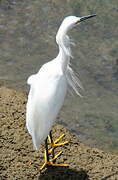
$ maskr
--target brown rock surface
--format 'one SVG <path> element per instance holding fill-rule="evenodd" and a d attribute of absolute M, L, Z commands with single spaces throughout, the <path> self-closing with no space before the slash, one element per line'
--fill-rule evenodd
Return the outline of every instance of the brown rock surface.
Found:
<path fill-rule="evenodd" d="M 63 127 L 59 125 L 54 126 L 53 131 L 54 138 L 57 138 L 60 134 L 64 133 L 67 135 L 63 139 L 69 140 L 70 142 L 69 144 L 62 147 L 56 149 L 56 153 L 62 149 L 63 153 L 57 160 L 56 163 L 67 163 L 70 165 L 68 169 L 63 167 L 61 168 L 55 167 L 57 168 L 45 168 L 41 173 L 39 169 L 43 161 L 43 156 L 44 146 L 42 145 L 40 150 L 37 152 L 33 150 L 31 138 L 27 132 L 25 125 L 25 114 L 26 98 L 26 94 L 18 91 L 9 89 L 4 87 L 0 87 L 0 180 L 19 180 L 17 179 L 28 180 L 33 179 L 50 180 L 54 179 L 58 180 L 62 179 L 75 180 L 118 180 L 118 155 L 113 155 L 97 149 L 89 147 L 81 143 L 77 137 L 71 134 Z"/>

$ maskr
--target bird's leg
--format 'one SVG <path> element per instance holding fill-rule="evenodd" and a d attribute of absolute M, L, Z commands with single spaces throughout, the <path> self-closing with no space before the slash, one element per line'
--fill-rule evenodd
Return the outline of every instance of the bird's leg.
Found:
<path fill-rule="evenodd" d="M 52 166 L 63 167 L 63 166 L 67 167 L 69 165 L 67 164 L 55 164 L 54 162 L 62 153 L 62 151 L 61 151 L 54 156 L 54 149 L 53 152 L 53 158 L 51 159 L 49 159 L 48 144 L 47 142 L 48 140 L 48 136 L 45 141 L 45 154 L 44 155 L 45 161 L 41 168 L 39 169 L 41 170 L 47 166 Z"/>
<path fill-rule="evenodd" d="M 48 139 L 51 144 L 51 150 L 50 148 L 49 153 L 52 153 L 53 156 L 54 152 L 54 149 L 57 147 L 59 147 L 69 143 L 69 141 L 61 142 L 63 143 L 58 143 L 65 135 L 66 134 L 62 134 L 59 138 L 54 141 L 53 140 L 51 130 L 49 136 L 48 134 Z"/>
<path fill-rule="evenodd" d="M 52 153 L 52 157 L 54 158 L 54 148 L 52 148 L 53 142 L 54 144 L 53 140 L 51 130 L 48 136 L 48 139 L 51 145 L 51 152 L 49 149 L 49 153 Z"/>
<path fill-rule="evenodd" d="M 45 161 L 41 168 L 39 169 L 41 170 L 46 166 L 49 161 L 48 147 L 47 139 L 49 138 L 46 138 L 45 143 L 45 148 L 44 157 Z"/>

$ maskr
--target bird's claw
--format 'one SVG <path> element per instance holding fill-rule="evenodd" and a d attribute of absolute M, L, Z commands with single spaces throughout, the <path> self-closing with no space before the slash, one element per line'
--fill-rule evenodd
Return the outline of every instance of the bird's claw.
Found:
<path fill-rule="evenodd" d="M 62 151 L 59 152 L 59 153 L 55 155 L 56 156 L 48 161 L 45 159 L 45 161 L 41 168 L 39 169 L 41 170 L 46 167 L 51 167 L 49 166 L 55 167 L 53 166 L 58 167 L 68 167 L 70 165 L 66 164 L 56 164 L 52 162 L 55 161 L 62 153 Z"/>
<path fill-rule="evenodd" d="M 57 158 L 62 154 L 62 151 L 61 151 L 55 155 L 54 154 L 54 149 L 58 147 L 62 146 L 69 143 L 69 141 L 61 142 L 63 143 L 58 143 L 65 135 L 66 134 L 62 134 L 59 138 L 54 141 L 52 140 L 52 136 L 50 135 L 48 135 L 48 140 L 50 144 L 51 148 L 50 146 L 50 149 L 46 149 L 44 156 L 45 157 L 45 161 L 41 168 L 39 169 L 41 170 L 46 167 L 54 166 L 53 167 L 55 166 L 56 167 L 66 167 L 70 165 L 66 164 L 56 164 L 54 163 Z M 52 159 L 49 159 L 49 156 L 52 152 Z"/>
<path fill-rule="evenodd" d="M 48 136 L 48 139 L 51 145 L 51 149 L 47 152 L 52 153 L 52 152 L 56 147 L 59 147 L 69 143 L 69 141 L 65 141 L 66 142 L 58 143 L 65 136 L 65 134 L 63 134 L 53 142 L 51 142 L 51 139 L 50 136 Z M 58 144 L 57 143 L 58 143 Z"/>

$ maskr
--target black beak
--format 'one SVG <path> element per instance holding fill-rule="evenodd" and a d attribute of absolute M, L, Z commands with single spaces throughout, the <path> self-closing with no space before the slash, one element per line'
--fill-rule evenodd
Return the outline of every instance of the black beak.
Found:
<path fill-rule="evenodd" d="M 96 14 L 91 14 L 93 15 L 84 16 L 80 18 L 80 22 L 85 20 L 96 16 Z"/>
<path fill-rule="evenodd" d="M 79 18 L 77 22 L 75 23 L 76 25 L 80 23 L 80 22 L 85 20 L 96 16 L 96 14 L 91 14 L 93 15 L 84 16 Z"/>
<path fill-rule="evenodd" d="M 85 20 L 96 16 L 96 14 L 91 14 L 93 15 L 84 16 L 80 18 L 80 22 Z"/>

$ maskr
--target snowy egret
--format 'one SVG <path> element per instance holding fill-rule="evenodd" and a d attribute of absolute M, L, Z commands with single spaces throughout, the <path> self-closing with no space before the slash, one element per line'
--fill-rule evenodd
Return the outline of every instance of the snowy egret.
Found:
<path fill-rule="evenodd" d="M 56 41 L 59 47 L 59 52 L 56 58 L 49 62 L 43 65 L 40 70 L 36 74 L 32 75 L 28 78 L 27 82 L 30 86 L 30 89 L 26 109 L 26 125 L 29 133 L 32 137 L 33 144 L 35 149 L 38 150 L 41 144 L 45 141 L 46 150 L 45 151 L 45 162 L 42 167 L 42 168 L 48 165 L 55 166 L 68 166 L 65 164 L 55 164 L 54 162 L 57 157 L 62 153 L 60 152 L 54 156 L 54 148 L 68 143 L 67 141 L 63 143 L 58 143 L 60 139 L 64 136 L 64 134 L 58 139 L 55 141 L 53 141 L 51 132 L 51 128 L 64 102 L 65 97 L 67 92 L 68 85 L 72 87 L 76 94 L 80 95 L 79 88 L 81 88 L 81 84 L 78 78 L 74 73 L 70 65 L 70 60 L 72 57 L 70 45 L 73 44 L 67 34 L 67 32 L 80 23 L 80 22 L 93 17 L 97 14 L 91 14 L 93 15 L 83 16 L 84 17 L 69 16 L 64 19 L 57 33 L 56 37 Z M 48 150 L 48 137 L 51 144 L 52 149 Z M 53 153 L 53 158 L 49 160 L 49 153 Z"/>

